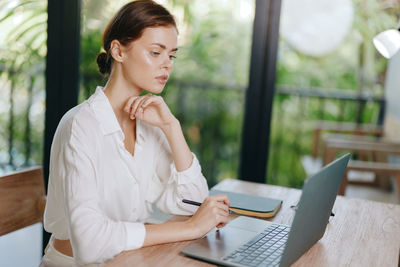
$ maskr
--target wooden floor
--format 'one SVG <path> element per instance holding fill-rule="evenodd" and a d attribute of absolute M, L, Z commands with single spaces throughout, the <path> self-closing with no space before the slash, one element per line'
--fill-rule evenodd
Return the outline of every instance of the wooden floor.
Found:
<path fill-rule="evenodd" d="M 34 225 L 0 237 L 0 252 L 1 266 L 28 267 L 37 267 L 40 262 L 42 250 L 42 224 L 39 223 Z M 348 185 L 345 196 L 352 198 L 359 198 L 388 203 L 394 203 L 399 204 L 395 193 L 380 189 L 362 186 Z M 24 258 L 20 256 L 24 254 Z"/>

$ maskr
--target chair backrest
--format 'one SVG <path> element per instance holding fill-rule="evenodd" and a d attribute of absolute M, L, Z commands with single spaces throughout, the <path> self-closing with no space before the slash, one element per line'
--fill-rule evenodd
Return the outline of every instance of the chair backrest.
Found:
<path fill-rule="evenodd" d="M 34 167 L 3 176 L 0 177 L 0 236 L 36 223 L 42 221 L 46 201 L 44 183 L 43 172 L 41 167 Z"/>

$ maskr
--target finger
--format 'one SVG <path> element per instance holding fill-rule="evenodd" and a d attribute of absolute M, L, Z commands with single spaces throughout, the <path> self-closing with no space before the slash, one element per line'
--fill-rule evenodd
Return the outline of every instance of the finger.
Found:
<path fill-rule="evenodd" d="M 217 225 L 216 224 L 216 228 L 222 228 L 227 224 L 221 223 Z"/>
<path fill-rule="evenodd" d="M 217 205 L 218 208 L 228 213 L 229 213 L 229 206 L 221 202 L 218 202 Z"/>
<path fill-rule="evenodd" d="M 160 104 L 162 102 L 162 98 L 160 97 L 154 96 L 150 96 L 152 97 L 148 97 L 145 101 L 144 100 L 141 106 L 144 108 L 145 107 L 151 104 L 151 103 Z"/>
<path fill-rule="evenodd" d="M 223 210 L 221 208 L 218 212 L 219 217 L 220 216 L 227 217 L 228 218 L 230 214 L 229 215 L 229 211 Z"/>
<path fill-rule="evenodd" d="M 143 119 L 143 113 L 145 108 L 144 103 L 150 101 L 150 103 L 153 102 L 157 101 L 152 95 L 148 94 L 147 97 L 143 98 L 140 102 L 137 108 L 135 113 L 133 114 L 139 119 Z"/>
<path fill-rule="evenodd" d="M 141 97 L 140 97 L 136 99 L 135 100 L 132 105 L 131 112 L 130 110 L 131 117 L 133 116 L 131 115 L 136 116 L 137 110 L 142 102 L 144 101 L 147 96 L 143 96 Z"/>
<path fill-rule="evenodd" d="M 229 217 L 223 216 L 222 216 L 218 218 L 218 222 L 216 226 L 218 228 L 220 228 L 226 225 L 229 221 Z"/>
<path fill-rule="evenodd" d="M 138 117 L 142 118 L 144 109 L 153 103 L 158 103 L 156 102 L 160 101 L 153 97 L 149 97 L 141 102 L 138 107 L 136 111 L 135 116 Z"/>
<path fill-rule="evenodd" d="M 133 97 L 130 97 L 126 103 L 124 109 L 125 112 L 129 113 L 131 109 L 132 103 L 139 97 L 137 96 Z"/>
<path fill-rule="evenodd" d="M 132 104 L 131 106 L 131 110 L 130 113 L 134 115 L 136 112 L 136 111 L 140 104 L 146 96 L 142 96 L 137 98 L 136 98 Z"/>
<path fill-rule="evenodd" d="M 139 108 L 138 106 L 136 113 L 134 115 L 137 119 L 142 120 L 143 120 L 144 116 L 144 109 L 141 104 L 140 106 L 139 104 Z"/>
<path fill-rule="evenodd" d="M 229 209 L 226 208 L 226 205 L 225 205 L 221 204 L 223 205 L 218 205 L 212 206 L 212 207 L 209 212 L 209 214 L 213 214 L 214 217 L 217 218 L 220 216 L 227 217 L 229 216 Z"/>
<path fill-rule="evenodd" d="M 230 206 L 230 201 L 229 199 L 226 195 L 222 194 L 220 195 L 216 195 L 209 197 L 213 200 L 214 200 L 225 203 L 226 205 Z"/>
<path fill-rule="evenodd" d="M 215 209 L 211 211 L 208 215 L 209 219 L 214 222 L 214 226 L 219 223 L 220 223 L 221 218 L 223 217 L 227 217 L 225 212 L 221 210 Z"/>

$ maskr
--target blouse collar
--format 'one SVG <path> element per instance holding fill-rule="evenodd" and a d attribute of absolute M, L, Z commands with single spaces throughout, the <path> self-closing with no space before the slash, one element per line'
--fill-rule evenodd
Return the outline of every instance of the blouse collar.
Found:
<path fill-rule="evenodd" d="M 95 92 L 88 100 L 89 104 L 92 108 L 102 130 L 103 135 L 108 135 L 116 132 L 120 132 L 123 139 L 123 135 L 124 136 L 115 114 L 109 101 L 107 97 L 104 93 L 104 88 L 98 85 Z M 144 141 L 144 137 L 142 129 L 141 121 L 139 119 L 136 124 L 137 138 L 137 142 Z"/>

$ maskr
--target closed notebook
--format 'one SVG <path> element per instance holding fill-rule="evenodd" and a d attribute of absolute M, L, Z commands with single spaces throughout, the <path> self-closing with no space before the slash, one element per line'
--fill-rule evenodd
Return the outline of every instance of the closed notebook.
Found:
<path fill-rule="evenodd" d="M 209 193 L 210 196 L 214 195 L 223 194 L 227 195 L 230 200 L 230 210 L 235 214 L 255 217 L 264 218 L 269 218 L 274 217 L 279 210 L 282 204 L 282 200 L 275 199 L 264 197 L 257 196 L 246 194 L 220 190 L 211 189 Z"/>

